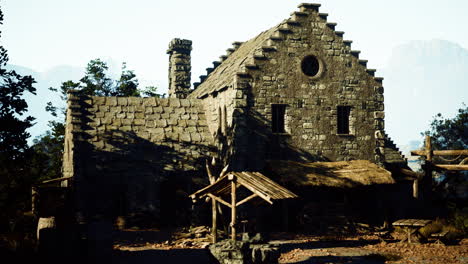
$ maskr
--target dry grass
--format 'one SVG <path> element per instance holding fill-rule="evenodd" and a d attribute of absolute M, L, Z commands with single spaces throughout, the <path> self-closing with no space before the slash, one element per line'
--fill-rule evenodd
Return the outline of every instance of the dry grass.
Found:
<path fill-rule="evenodd" d="M 436 219 L 428 225 L 420 229 L 419 231 L 423 237 L 428 238 L 433 234 L 441 233 L 444 232 L 448 232 L 445 237 L 448 240 L 452 240 L 459 239 L 463 237 L 463 231 L 458 229 L 452 224 L 448 223 L 446 220 L 442 219 Z"/>
<path fill-rule="evenodd" d="M 340 187 L 350 188 L 364 185 L 381 184 L 390 184 L 395 183 L 390 172 L 369 161 L 364 160 L 360 160 L 333 162 L 323 162 L 303 163 L 279 160 L 280 161 L 270 161 L 268 164 L 270 170 L 280 178 L 280 182 L 285 183 L 290 183 L 297 186 L 317 186 Z"/>

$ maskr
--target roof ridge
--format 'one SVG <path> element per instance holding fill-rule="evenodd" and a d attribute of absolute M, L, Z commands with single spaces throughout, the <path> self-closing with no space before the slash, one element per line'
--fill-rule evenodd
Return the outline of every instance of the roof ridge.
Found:
<path fill-rule="evenodd" d="M 194 89 L 195 89 L 202 83 L 206 80 L 210 73 L 214 71 L 218 66 L 222 64 L 223 60 L 224 61 L 241 46 L 244 42 L 236 41 L 235 40 L 232 44 L 232 48 L 228 48 L 226 51 L 226 55 L 221 55 L 219 58 L 221 59 L 218 61 L 213 61 L 213 67 L 210 67 L 206 68 L 206 75 L 201 75 L 199 76 L 200 80 L 199 82 L 195 82 L 194 85 Z"/>

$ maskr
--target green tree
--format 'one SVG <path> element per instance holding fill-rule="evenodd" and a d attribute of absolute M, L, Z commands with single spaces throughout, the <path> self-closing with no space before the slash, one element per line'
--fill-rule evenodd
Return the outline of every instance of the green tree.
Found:
<path fill-rule="evenodd" d="M 31 76 L 22 76 L 13 71 L 6 68 L 7 63 L 9 59 L 6 49 L 0 45 L 0 219 L 3 220 L 12 216 L 14 211 L 25 209 L 31 181 L 31 176 L 29 172 L 28 159 L 30 156 L 30 149 L 27 144 L 27 139 L 31 136 L 26 130 L 33 126 L 34 117 L 30 116 L 24 116 L 27 110 L 28 106 L 26 102 L 22 97 L 26 91 L 35 95 L 36 89 L 32 86 L 35 82 Z M 3 24 L 3 14 L 0 8 L 0 25 Z"/>
<path fill-rule="evenodd" d="M 122 65 L 122 70 L 120 78 L 117 82 L 114 91 L 112 95 L 117 96 L 135 96 L 139 97 L 140 93 L 138 89 L 139 84 L 135 74 L 133 71 L 127 69 L 127 68 L 125 61 Z"/>
<path fill-rule="evenodd" d="M 65 125 L 61 122 L 51 121 L 49 123 L 50 130 L 46 131 L 41 137 L 34 139 L 32 149 L 34 154 L 33 154 L 30 162 L 31 166 L 32 174 L 37 176 L 35 178 L 37 182 L 39 182 L 53 178 L 57 178 L 61 176 L 62 160 L 64 144 Z"/>
<path fill-rule="evenodd" d="M 156 86 L 148 86 L 140 92 L 145 97 L 150 97 L 165 98 L 166 93 L 158 93 L 157 88 Z"/>
<path fill-rule="evenodd" d="M 80 88 L 83 90 L 84 94 L 90 95 L 105 96 L 111 96 L 113 93 L 113 83 L 112 79 L 107 76 L 107 72 L 108 68 L 107 64 L 99 59 L 95 59 L 90 61 L 87 66 L 85 75 L 80 81 Z"/>
<path fill-rule="evenodd" d="M 437 149 L 468 149 L 468 108 L 465 104 L 464 106 L 458 110 L 458 114 L 452 119 L 444 118 L 440 112 L 435 116 L 433 121 L 431 122 L 430 129 L 424 132 L 423 135 L 427 135 L 431 136 L 433 146 Z"/>

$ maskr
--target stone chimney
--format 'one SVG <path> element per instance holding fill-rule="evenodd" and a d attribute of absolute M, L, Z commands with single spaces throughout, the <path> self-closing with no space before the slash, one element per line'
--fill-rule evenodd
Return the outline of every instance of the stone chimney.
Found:
<path fill-rule="evenodd" d="M 192 49 L 192 41 L 188 40 L 175 38 L 170 43 L 167 52 L 169 55 L 169 85 L 168 98 L 186 98 L 190 91 L 191 82 L 191 58 L 190 54 Z"/>

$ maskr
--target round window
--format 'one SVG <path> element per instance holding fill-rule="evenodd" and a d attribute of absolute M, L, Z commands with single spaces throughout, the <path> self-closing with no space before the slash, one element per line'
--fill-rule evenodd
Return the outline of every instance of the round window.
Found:
<path fill-rule="evenodd" d="M 301 68 L 304 74 L 308 76 L 313 77 L 317 76 L 320 72 L 321 68 L 321 64 L 319 60 L 314 56 L 312 55 L 308 55 L 303 59 L 301 64 Z"/>

